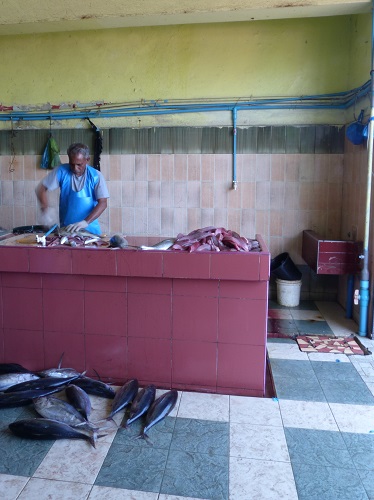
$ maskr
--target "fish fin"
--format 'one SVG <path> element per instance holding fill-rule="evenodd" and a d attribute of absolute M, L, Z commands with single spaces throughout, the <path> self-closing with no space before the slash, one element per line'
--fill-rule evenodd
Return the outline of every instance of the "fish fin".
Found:
<path fill-rule="evenodd" d="M 101 381 L 101 378 L 97 371 L 94 369 L 93 370 L 96 374 L 98 378 L 99 381 Z"/>
<path fill-rule="evenodd" d="M 64 351 L 61 355 L 58 365 L 58 368 L 60 368 L 62 363 L 63 355 L 64 357 Z"/>
<path fill-rule="evenodd" d="M 96 433 L 92 433 L 94 434 L 92 436 L 88 436 L 89 438 L 90 443 L 96 450 L 96 441 L 97 437 Z"/>

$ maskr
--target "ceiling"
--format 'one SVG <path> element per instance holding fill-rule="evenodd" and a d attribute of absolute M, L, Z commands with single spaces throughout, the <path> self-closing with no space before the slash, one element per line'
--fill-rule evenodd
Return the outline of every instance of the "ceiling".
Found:
<path fill-rule="evenodd" d="M 117 28 L 124 27 L 155 26 L 177 24 L 248 21 L 305 17 L 316 17 L 370 13 L 372 5 L 371 0 L 176 0 L 109 0 L 105 2 L 97 0 L 0 0 L 0 35 L 7 35 Z"/>

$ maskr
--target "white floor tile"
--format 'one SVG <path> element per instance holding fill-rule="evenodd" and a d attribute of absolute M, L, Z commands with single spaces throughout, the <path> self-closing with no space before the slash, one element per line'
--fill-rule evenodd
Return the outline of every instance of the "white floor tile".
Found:
<path fill-rule="evenodd" d="M 89 496 L 89 500 L 158 500 L 158 493 L 137 491 L 115 488 L 97 486 L 93 486 L 92 490 Z"/>
<path fill-rule="evenodd" d="M 58 500 L 84 500 L 88 498 L 92 485 L 86 484 L 51 480 L 35 478 L 31 478 L 17 500 L 51 500 L 49 499 Z"/>
<path fill-rule="evenodd" d="M 317 402 L 309 402 L 289 400 L 279 400 L 280 409 L 284 427 L 288 427 L 309 429 L 335 431 L 339 430 L 333 414 L 328 404 L 329 403 Z"/>
<path fill-rule="evenodd" d="M 374 406 L 358 405 L 353 405 L 330 403 L 331 410 L 341 432 L 362 433 L 369 433 L 374 432 Z"/>
<path fill-rule="evenodd" d="M 230 457 L 230 477 L 229 496 L 230 500 L 298 500 L 295 483 L 290 463 Z"/>
<path fill-rule="evenodd" d="M 229 395 L 208 394 L 200 393 L 184 392 L 182 394 L 178 411 L 178 417 L 187 418 L 229 422 Z"/>
<path fill-rule="evenodd" d="M 348 356 L 344 354 L 324 353 L 312 352 L 307 354 L 310 361 L 315 361 L 336 362 L 349 363 L 350 361 L 349 356 Z"/>
<path fill-rule="evenodd" d="M 274 358 L 279 359 L 284 359 L 297 360 L 308 361 L 308 354 L 304 352 L 300 351 L 298 344 L 296 342 L 292 343 L 284 343 L 272 342 L 267 344 L 267 351 L 270 359 Z"/>
<path fill-rule="evenodd" d="M 237 396 L 230 396 L 230 422 L 235 423 L 247 423 L 255 425 L 265 425 L 282 427 L 282 422 L 279 405 L 278 401 L 270 398 L 260 398 Z"/>
<path fill-rule="evenodd" d="M 345 311 L 338 303 L 334 302 L 315 302 L 318 308 L 326 321 L 336 336 L 345 336 L 350 335 L 357 332 L 357 323 L 353 319 L 345 318 Z"/>
<path fill-rule="evenodd" d="M 307 320 L 320 321 L 324 321 L 325 319 L 321 314 L 319 311 L 313 310 L 296 310 L 296 309 L 291 311 L 291 315 L 294 320 Z"/>
<path fill-rule="evenodd" d="M 95 480 L 111 444 L 101 441 L 98 442 L 95 450 L 87 441 L 61 440 L 55 442 L 36 471 L 33 477 L 69 481 L 74 481 L 82 483 L 93 484 Z"/>
<path fill-rule="evenodd" d="M 0 496 L 6 492 L 6 497 L 1 497 L 7 500 L 17 499 L 20 493 L 23 489 L 29 480 L 28 477 L 15 476 L 4 474 L 0 474 Z"/>
<path fill-rule="evenodd" d="M 236 424 L 232 423 L 230 426 L 230 456 L 263 460 L 268 460 L 280 462 L 289 462 L 290 460 L 287 445 L 283 428 L 279 427 L 263 426 L 258 426 L 247 424 Z"/>

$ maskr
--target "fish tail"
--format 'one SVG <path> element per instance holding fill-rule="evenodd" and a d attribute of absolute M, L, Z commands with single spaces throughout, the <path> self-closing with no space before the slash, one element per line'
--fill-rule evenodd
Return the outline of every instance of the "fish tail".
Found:
<path fill-rule="evenodd" d="M 89 436 L 88 437 L 88 438 L 90 442 L 90 443 L 96 450 L 96 446 L 97 434 L 98 433 L 94 432 Z"/>

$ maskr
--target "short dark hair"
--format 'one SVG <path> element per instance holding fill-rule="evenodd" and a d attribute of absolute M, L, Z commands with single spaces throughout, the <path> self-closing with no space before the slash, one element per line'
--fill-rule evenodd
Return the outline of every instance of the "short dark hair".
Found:
<path fill-rule="evenodd" d="M 67 152 L 68 156 L 80 154 L 82 154 L 86 160 L 90 157 L 90 154 L 88 146 L 82 143 L 73 143 L 68 147 Z"/>

